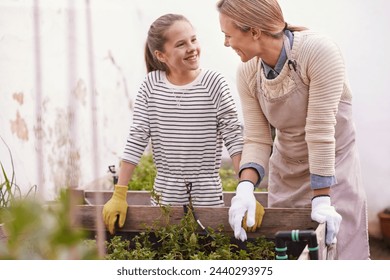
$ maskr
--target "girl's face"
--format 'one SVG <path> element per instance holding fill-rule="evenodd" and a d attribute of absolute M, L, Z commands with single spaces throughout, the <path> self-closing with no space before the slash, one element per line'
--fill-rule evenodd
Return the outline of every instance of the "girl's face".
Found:
<path fill-rule="evenodd" d="M 170 73 L 179 74 L 185 74 L 191 71 L 199 69 L 199 61 L 201 49 L 194 30 L 191 24 L 186 21 L 176 21 L 165 33 L 167 40 L 164 46 L 164 52 L 156 51 L 156 55 L 159 60 L 166 64 Z"/>
<path fill-rule="evenodd" d="M 244 32 L 236 26 L 231 18 L 221 13 L 220 13 L 219 17 L 221 30 L 225 34 L 224 45 L 227 47 L 231 47 L 240 57 L 243 62 L 246 62 L 259 54 L 259 47 L 258 42 L 256 35 L 251 32 L 253 31 Z"/>

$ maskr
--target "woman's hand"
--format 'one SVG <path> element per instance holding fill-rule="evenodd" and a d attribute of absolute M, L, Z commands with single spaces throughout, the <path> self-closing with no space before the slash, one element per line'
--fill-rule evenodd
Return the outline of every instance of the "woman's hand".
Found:
<path fill-rule="evenodd" d="M 229 212 L 229 221 L 230 225 L 234 231 L 235 238 L 245 241 L 247 239 L 247 235 L 246 231 L 254 231 L 260 227 L 264 213 L 264 208 L 256 199 L 253 192 L 255 186 L 249 181 L 241 181 L 238 185 L 236 191 L 236 195 L 232 198 L 231 205 Z"/>
<path fill-rule="evenodd" d="M 326 223 L 326 245 L 330 245 L 337 242 L 337 238 L 336 237 L 339 230 L 342 219 L 342 216 L 338 213 L 337 213 L 335 209 L 331 204 L 330 196 L 325 195 L 325 196 L 321 195 L 319 196 L 315 196 L 312 200 L 312 207 L 311 218 L 315 221 L 319 223 Z"/>

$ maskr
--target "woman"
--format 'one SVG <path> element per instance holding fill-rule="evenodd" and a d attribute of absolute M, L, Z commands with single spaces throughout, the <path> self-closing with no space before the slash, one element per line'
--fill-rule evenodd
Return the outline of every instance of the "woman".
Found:
<path fill-rule="evenodd" d="M 224 206 L 219 170 L 221 165 L 222 148 L 224 143 L 231 157 L 234 168 L 238 172 L 243 142 L 241 126 L 238 119 L 237 111 L 228 86 L 224 78 L 217 72 L 200 68 L 199 63 L 201 49 L 193 27 L 183 15 L 167 14 L 158 18 L 150 27 L 145 48 L 145 59 L 148 74 L 140 87 L 135 104 L 133 120 L 127 140 L 120 168 L 118 181 L 111 199 L 103 206 L 103 220 L 112 235 L 115 230 L 115 223 L 119 214 L 119 227 L 124 226 L 127 208 L 126 196 L 129 182 L 142 154 L 150 140 L 157 174 L 154 184 L 154 192 L 157 196 L 152 198 L 152 204 L 173 205 L 182 205 L 189 204 L 189 196 L 193 206 Z"/>
<path fill-rule="evenodd" d="M 352 118 L 351 93 L 345 72 L 344 62 L 339 49 L 331 40 L 305 28 L 293 26 L 286 23 L 277 0 L 220 0 L 217 4 L 221 29 L 225 36 L 225 46 L 235 50 L 243 62 L 238 71 L 237 83 L 243 110 L 245 138 L 240 170 L 240 180 L 229 213 L 229 220 L 237 238 L 246 239 L 245 231 L 241 226 L 242 217 L 248 210 L 248 227 L 255 216 L 253 209 L 255 202 L 253 190 L 264 176 L 264 167 L 269 166 L 268 207 L 312 207 L 311 218 L 320 223 L 327 222 L 326 244 L 337 243 L 338 259 L 369 259 L 369 251 L 366 200 L 361 178 L 359 159 L 355 139 L 355 132 Z M 271 128 L 275 128 L 276 136 L 273 142 Z"/>

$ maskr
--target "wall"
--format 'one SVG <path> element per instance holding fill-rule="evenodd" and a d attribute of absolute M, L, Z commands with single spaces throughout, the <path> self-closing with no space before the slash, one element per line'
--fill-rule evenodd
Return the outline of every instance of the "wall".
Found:
<path fill-rule="evenodd" d="M 11 150 L 13 160 L 12 164 L 5 144 L 0 142 L 0 158 L 8 173 L 15 171 L 17 183 L 26 191 L 33 185 L 39 185 L 39 195 L 48 199 L 53 197 L 58 189 L 65 186 L 86 186 L 97 189 L 102 183 L 90 183 L 107 175 L 107 166 L 118 164 L 131 119 L 132 105 L 139 85 L 145 74 L 143 59 L 143 47 L 146 33 L 151 22 L 164 13 L 171 12 L 184 13 L 196 27 L 202 46 L 202 66 L 223 72 L 230 84 L 238 106 L 241 111 L 235 88 L 235 71 L 239 60 L 237 55 L 230 49 L 223 47 L 223 36 L 220 30 L 214 1 L 204 0 L 170 0 L 162 1 L 146 0 L 128 1 L 122 0 L 54 1 L 0 0 L 0 135 Z M 390 116 L 387 78 L 390 65 L 388 56 L 389 40 L 386 35 L 390 26 L 389 3 L 384 0 L 348 0 L 340 1 L 280 0 L 286 20 L 291 23 L 300 24 L 325 33 L 334 38 L 344 52 L 354 97 L 354 111 L 365 185 L 368 198 L 370 231 L 374 235 L 380 235 L 376 213 L 390 205 L 390 188 L 386 185 L 390 180 L 390 133 L 389 126 Z"/>

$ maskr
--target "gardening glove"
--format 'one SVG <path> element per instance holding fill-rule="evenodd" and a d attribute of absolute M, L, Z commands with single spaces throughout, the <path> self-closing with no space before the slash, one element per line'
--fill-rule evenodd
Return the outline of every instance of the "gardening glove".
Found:
<path fill-rule="evenodd" d="M 234 231 L 235 238 L 245 241 L 247 237 L 246 231 L 253 231 L 260 227 L 264 213 L 264 209 L 261 204 L 257 202 L 253 193 L 254 187 L 253 183 L 247 181 L 243 181 L 238 184 L 236 191 L 236 195 L 232 198 L 231 205 L 229 212 L 229 223 Z"/>
<path fill-rule="evenodd" d="M 255 223 L 252 227 L 248 227 L 247 224 L 247 213 L 244 217 L 242 222 L 242 226 L 246 232 L 255 232 L 261 225 L 265 211 L 263 206 L 262 206 L 260 202 L 256 201 Z"/>
<path fill-rule="evenodd" d="M 119 227 L 123 227 L 124 223 L 125 223 L 128 204 L 126 199 L 128 187 L 121 185 L 115 185 L 113 194 L 110 200 L 104 205 L 103 210 L 103 218 L 105 226 L 106 226 L 111 234 L 114 234 L 115 230 L 115 224 L 117 220 L 117 216 L 119 216 L 119 221 L 118 223 Z"/>
<path fill-rule="evenodd" d="M 312 206 L 311 219 L 319 223 L 323 223 L 326 222 L 326 245 L 330 245 L 337 242 L 336 236 L 339 230 L 342 219 L 341 214 L 337 213 L 335 209 L 331 204 L 330 197 L 328 196 L 317 196 L 312 199 Z"/>

